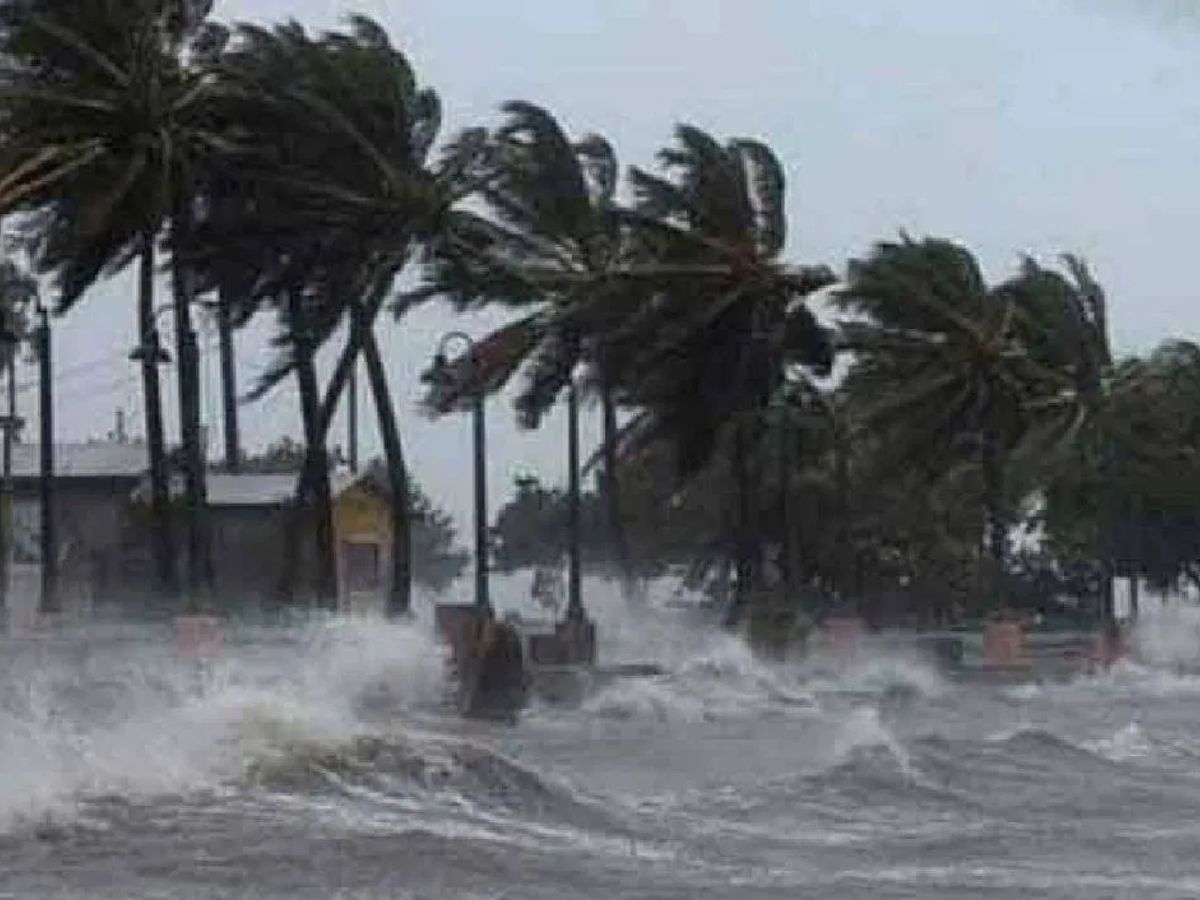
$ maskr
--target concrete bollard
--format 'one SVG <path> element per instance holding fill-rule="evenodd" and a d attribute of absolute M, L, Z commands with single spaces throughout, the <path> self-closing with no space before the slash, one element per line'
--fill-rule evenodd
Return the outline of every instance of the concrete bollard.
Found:
<path fill-rule="evenodd" d="M 1094 665 L 1102 669 L 1107 670 L 1126 656 L 1127 650 L 1124 631 L 1115 623 L 1100 631 L 1096 639 L 1092 655 L 1092 661 Z"/>
<path fill-rule="evenodd" d="M 175 621 L 176 629 L 176 649 L 182 657 L 193 659 L 207 658 L 216 654 L 223 644 L 223 632 L 220 619 L 212 616 L 195 615 L 177 617 Z"/>
<path fill-rule="evenodd" d="M 1021 622 L 1007 619 L 987 623 L 984 630 L 983 651 L 983 668 L 1007 670 L 1030 668 L 1031 663 L 1024 628 Z"/>
<path fill-rule="evenodd" d="M 596 660 L 596 631 L 594 623 L 586 619 L 568 620 L 558 623 L 556 630 L 556 636 L 560 644 L 563 657 L 562 662 L 569 665 L 594 665 Z"/>
<path fill-rule="evenodd" d="M 827 643 L 832 654 L 838 662 L 843 663 L 853 662 L 859 653 L 864 628 L 862 620 L 854 616 L 838 616 L 826 619 L 824 626 Z"/>

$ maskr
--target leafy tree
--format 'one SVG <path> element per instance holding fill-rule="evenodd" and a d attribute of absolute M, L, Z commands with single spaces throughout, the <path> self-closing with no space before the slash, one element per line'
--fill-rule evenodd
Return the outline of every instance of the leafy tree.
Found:
<path fill-rule="evenodd" d="M 557 567 L 569 551 L 568 527 L 570 499 L 564 491 L 543 486 L 534 476 L 520 476 L 515 479 L 515 495 L 499 510 L 491 530 L 491 551 L 494 564 L 499 571 L 508 572 L 530 567 Z M 581 542 L 584 562 L 594 568 L 606 568 L 611 562 L 612 555 L 604 524 L 604 514 L 598 494 L 585 491 L 581 497 Z"/>
<path fill-rule="evenodd" d="M 1200 347 L 1185 341 L 1167 341 L 1146 358 L 1126 360 L 1116 367 L 1103 415 L 1096 425 L 1105 454 L 1080 453 L 1049 482 L 1038 518 L 1061 571 L 1085 571 L 1088 583 L 1099 585 L 1110 573 L 1147 579 L 1153 585 L 1167 589 L 1183 582 L 1200 583 L 1200 424 Z"/>
<path fill-rule="evenodd" d="M 305 446 L 287 435 L 269 444 L 259 453 L 244 456 L 239 464 L 239 471 L 258 474 L 286 474 L 297 473 L 302 469 L 305 457 Z"/>

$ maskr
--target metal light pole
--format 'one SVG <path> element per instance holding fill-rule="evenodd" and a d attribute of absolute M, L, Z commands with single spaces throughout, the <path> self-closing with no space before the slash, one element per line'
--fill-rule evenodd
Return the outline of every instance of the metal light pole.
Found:
<path fill-rule="evenodd" d="M 356 361 L 349 377 L 348 388 L 347 447 L 349 468 L 351 472 L 357 474 L 359 470 L 359 462 L 358 439 L 359 432 L 358 419 L 358 366 Z"/>
<path fill-rule="evenodd" d="M 12 474 L 13 452 L 13 431 L 18 425 L 16 406 L 15 360 L 18 344 L 18 337 L 14 329 L 11 309 L 6 305 L 1 314 L 0 331 L 0 353 L 6 354 L 8 408 L 7 413 L 0 421 L 0 426 L 3 430 L 3 482 L 0 494 L 0 606 L 7 614 L 11 572 L 13 538 L 15 522 L 13 504 L 14 495 Z"/>
<path fill-rule="evenodd" d="M 485 404 L 484 385 L 475 385 L 471 400 L 473 424 L 474 515 L 475 535 L 475 602 L 479 611 L 489 616 L 493 613 L 489 591 L 488 519 L 487 509 Z M 443 336 L 438 345 L 429 379 L 435 384 L 447 386 L 452 378 L 452 364 L 447 355 L 449 344 L 456 342 L 463 346 L 459 359 L 466 359 L 468 366 L 468 377 L 476 375 L 475 344 L 468 334 L 455 330 Z"/>
<path fill-rule="evenodd" d="M 578 395 L 573 379 L 567 389 L 568 423 L 568 599 L 566 614 L 568 621 L 580 621 L 585 617 L 582 600 L 580 510 L 581 504 L 579 462 L 579 412 Z"/>
<path fill-rule="evenodd" d="M 56 524 L 54 505 L 54 438 L 52 380 L 51 335 L 49 312 L 44 306 L 38 305 L 39 323 L 38 336 L 40 448 L 41 452 L 39 478 L 42 573 L 41 584 L 41 613 L 54 613 L 60 611 L 58 591 L 58 566 Z"/>

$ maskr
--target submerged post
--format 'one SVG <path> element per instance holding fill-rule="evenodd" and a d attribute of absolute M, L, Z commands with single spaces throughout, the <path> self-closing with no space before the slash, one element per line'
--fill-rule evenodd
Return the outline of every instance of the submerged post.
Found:
<path fill-rule="evenodd" d="M 6 305 L 2 313 L 3 320 L 0 324 L 0 352 L 6 354 L 5 366 L 7 374 L 7 413 L 3 418 L 3 478 L 0 508 L 0 607 L 8 612 L 8 605 L 12 556 L 13 534 L 15 525 L 13 479 L 12 480 L 14 430 L 18 425 L 16 414 L 16 355 L 19 338 L 14 329 L 14 319 L 11 307 Z"/>
<path fill-rule="evenodd" d="M 48 309 L 41 307 L 38 334 L 40 452 L 39 490 L 40 500 L 41 613 L 54 613 L 60 610 L 57 587 L 58 575 L 58 562 L 54 504 L 54 438 L 52 380 L 51 335 Z"/>

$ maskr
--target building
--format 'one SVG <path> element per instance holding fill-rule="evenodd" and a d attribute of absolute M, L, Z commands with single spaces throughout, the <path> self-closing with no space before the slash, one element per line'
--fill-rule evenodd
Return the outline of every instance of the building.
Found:
<path fill-rule="evenodd" d="M 296 485 L 295 474 L 246 474 L 212 473 L 207 478 L 209 520 L 212 536 L 213 571 L 218 605 L 229 608 L 267 606 L 278 596 L 284 565 L 284 535 Z M 334 535 L 337 558 L 340 608 L 344 611 L 360 613 L 383 612 L 390 565 L 391 531 L 388 503 L 368 487 L 364 479 L 340 472 L 332 478 Z M 313 576 L 311 530 L 305 528 L 297 583 Z"/>
<path fill-rule="evenodd" d="M 139 552 L 144 531 L 133 516 L 128 499 L 143 477 L 146 467 L 146 445 L 137 442 L 92 442 L 56 445 L 54 498 L 60 578 L 60 596 L 67 610 L 89 610 L 95 602 L 125 594 L 149 574 L 147 555 Z M 10 616 L 19 621 L 35 610 L 40 589 L 41 543 L 40 446 L 16 443 L 12 455 L 12 536 Z"/>
<path fill-rule="evenodd" d="M 56 445 L 54 483 L 61 597 L 67 610 L 86 611 L 100 605 L 135 611 L 159 608 L 152 539 L 146 445 L 140 442 L 93 442 Z M 224 611 L 270 607 L 279 599 L 284 560 L 284 537 L 296 482 L 296 474 L 237 474 L 210 472 L 207 481 L 214 603 Z M 337 472 L 333 477 L 335 534 L 339 579 L 339 604 L 344 611 L 365 612 L 383 608 L 390 566 L 391 532 L 388 504 L 363 479 Z M 18 443 L 13 454 L 12 616 L 32 615 L 39 593 L 41 560 L 39 475 L 40 447 Z M 296 584 L 302 594 L 312 570 L 311 529 L 303 527 Z M 173 529 L 182 576 L 186 547 L 180 514 Z M 172 497 L 182 498 L 183 484 L 177 473 L 172 478 Z"/>

